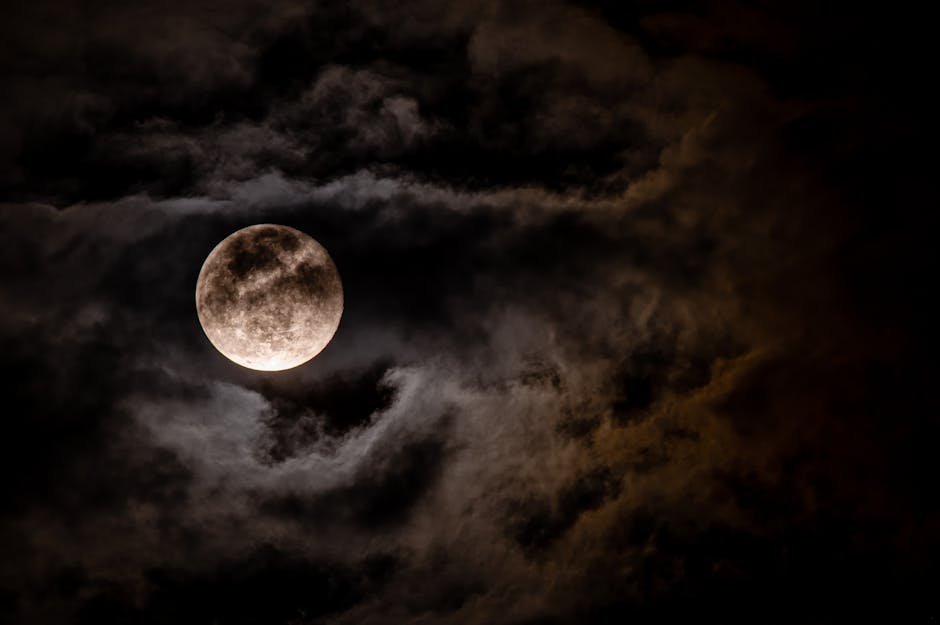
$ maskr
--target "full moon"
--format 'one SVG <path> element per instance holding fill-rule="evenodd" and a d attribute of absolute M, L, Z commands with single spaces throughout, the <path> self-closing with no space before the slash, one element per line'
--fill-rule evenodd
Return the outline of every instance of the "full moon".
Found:
<path fill-rule="evenodd" d="M 256 370 L 277 371 L 295 367 L 308 361 L 321 352 L 334 336 L 342 315 L 344 302 L 342 285 L 336 266 L 325 248 L 305 233 L 286 226 L 260 223 L 237 231 L 220 242 L 206 258 L 198 277 L 195 296 L 198 318 L 208 339 L 219 352 L 239 365 Z"/>

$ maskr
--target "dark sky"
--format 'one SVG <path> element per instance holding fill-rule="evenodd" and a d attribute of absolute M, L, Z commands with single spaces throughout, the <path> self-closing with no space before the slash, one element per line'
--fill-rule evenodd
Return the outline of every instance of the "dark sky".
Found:
<path fill-rule="evenodd" d="M 0 622 L 17 624 L 166 625 L 491 625 L 935 623 L 940 617 L 940 414 L 937 397 L 937 308 L 929 304 L 937 279 L 935 40 L 930 22 L 903 4 L 705 1 L 500 1 L 14 0 L 0 20 L 0 551 Z M 329 249 L 343 278 L 346 310 L 335 340 L 312 362 L 281 374 L 245 370 L 214 351 L 196 320 L 193 289 L 202 262 L 219 240 L 240 227 L 267 221 L 302 229 Z"/>

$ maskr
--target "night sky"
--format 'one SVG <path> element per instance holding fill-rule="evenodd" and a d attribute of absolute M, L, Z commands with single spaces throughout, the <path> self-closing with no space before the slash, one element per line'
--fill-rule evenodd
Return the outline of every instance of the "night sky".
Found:
<path fill-rule="evenodd" d="M 27 625 L 495 625 L 935 623 L 940 617 L 940 425 L 937 307 L 929 304 L 937 281 L 936 27 L 904 3 L 879 6 L 801 1 L 561 1 L 13 0 L 0 23 L 0 622 Z M 256 223 L 280 223 L 308 233 L 329 250 L 342 277 L 346 308 L 335 339 L 312 362 L 284 372 L 249 371 L 226 359 L 206 340 L 195 311 L 195 282 L 205 257 L 228 233 Z"/>

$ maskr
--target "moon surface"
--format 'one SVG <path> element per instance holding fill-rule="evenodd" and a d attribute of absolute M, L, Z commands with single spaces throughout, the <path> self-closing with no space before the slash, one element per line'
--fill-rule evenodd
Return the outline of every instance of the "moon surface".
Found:
<path fill-rule="evenodd" d="M 259 224 L 236 231 L 218 244 L 207 257 L 200 271 L 196 287 L 196 307 L 199 320 L 208 339 L 225 356 L 239 365 L 256 370 L 277 371 L 292 368 L 309 361 L 323 350 L 335 334 L 342 316 L 344 302 L 342 284 L 336 266 L 325 248 L 305 233 L 283 225 Z"/>

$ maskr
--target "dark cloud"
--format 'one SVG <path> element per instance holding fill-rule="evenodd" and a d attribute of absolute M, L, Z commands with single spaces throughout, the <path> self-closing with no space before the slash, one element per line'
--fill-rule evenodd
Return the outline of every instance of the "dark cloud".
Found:
<path fill-rule="evenodd" d="M 325 436 L 341 436 L 354 429 L 368 425 L 373 416 L 389 408 L 395 397 L 396 388 L 384 378 L 389 368 L 378 363 L 365 370 L 336 374 L 323 383 L 310 387 L 297 385 L 296 381 L 276 378 L 261 381 L 260 391 L 271 403 L 272 411 L 267 421 L 271 439 L 264 452 L 275 462 L 282 461 L 299 453 Z"/>
<path fill-rule="evenodd" d="M 537 556 L 539 551 L 563 535 L 577 520 L 580 515 L 601 505 L 619 490 L 619 483 L 605 470 L 596 470 L 586 475 L 576 477 L 576 481 L 556 494 L 553 501 L 537 501 L 514 504 L 509 515 L 512 520 L 508 524 L 512 531 L 513 538 L 528 552 Z"/>
<path fill-rule="evenodd" d="M 75 621 L 79 623 L 162 623 L 172 620 L 188 623 L 212 622 L 253 623 L 273 619 L 283 622 L 303 622 L 336 612 L 362 599 L 363 594 L 380 587 L 385 579 L 395 571 L 396 563 L 393 557 L 375 557 L 352 566 L 335 562 L 309 562 L 269 546 L 254 551 L 239 558 L 220 562 L 205 570 L 154 569 L 147 572 L 147 582 L 151 590 L 143 605 L 118 589 L 102 589 L 83 602 Z M 81 593 L 88 582 L 79 571 L 62 571 L 56 591 L 69 598 Z"/>
<path fill-rule="evenodd" d="M 930 138 L 923 29 L 905 11 L 827 11 L 806 3 L 646 2 L 269 3 L 197 1 L 181 3 L 34 3 L 13 8 L 1 28 L 0 59 L 7 95 L 0 107 L 0 391 L 5 401 L 1 450 L 0 617 L 13 623 L 668 623 L 693 619 L 729 623 L 925 622 L 933 616 L 938 554 L 936 329 L 930 290 L 936 270 L 929 161 L 920 155 Z M 330 251 L 342 275 L 346 309 L 335 340 L 308 366 L 277 374 L 246 371 L 215 352 L 199 328 L 192 295 L 201 263 L 217 242 L 241 226 L 282 222 L 312 235 Z"/>

